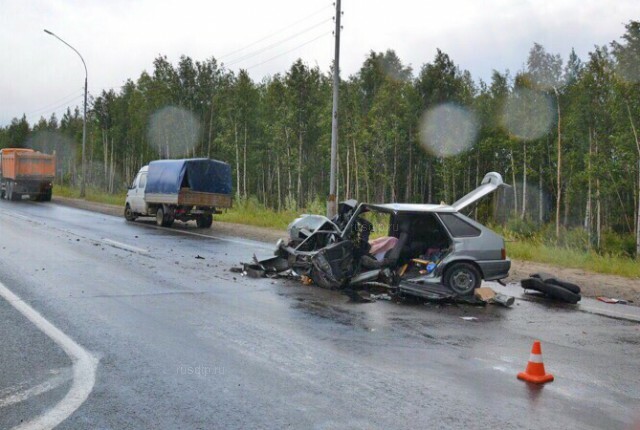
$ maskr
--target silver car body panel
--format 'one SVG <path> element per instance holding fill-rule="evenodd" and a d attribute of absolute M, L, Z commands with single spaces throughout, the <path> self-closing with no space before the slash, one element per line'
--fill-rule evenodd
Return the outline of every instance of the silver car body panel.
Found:
<path fill-rule="evenodd" d="M 508 186 L 503 182 L 501 174 L 494 172 L 489 172 L 484 177 L 479 187 L 475 189 L 455 202 L 451 205 L 454 211 L 458 211 L 476 202 L 483 197 L 491 193 L 501 186 Z"/>

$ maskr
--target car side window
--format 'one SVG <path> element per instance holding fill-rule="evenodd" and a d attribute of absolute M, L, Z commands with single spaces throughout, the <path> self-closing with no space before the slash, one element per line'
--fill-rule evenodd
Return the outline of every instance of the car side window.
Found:
<path fill-rule="evenodd" d="M 439 213 L 438 215 L 448 229 L 452 236 L 457 237 L 472 237 L 479 236 L 482 232 L 478 229 L 452 213 Z"/>
<path fill-rule="evenodd" d="M 146 184 L 147 174 L 142 174 L 140 177 L 139 183 L 138 184 L 138 188 L 143 189 L 145 188 Z"/>

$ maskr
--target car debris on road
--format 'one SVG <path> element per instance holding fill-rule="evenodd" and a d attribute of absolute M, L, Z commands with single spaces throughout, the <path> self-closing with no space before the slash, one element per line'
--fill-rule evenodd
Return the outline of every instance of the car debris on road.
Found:
<path fill-rule="evenodd" d="M 474 295 L 477 299 L 481 300 L 486 303 L 497 304 L 507 307 L 512 306 L 515 300 L 513 297 L 502 294 L 498 294 L 492 289 L 488 287 L 482 287 L 474 290 Z"/>
<path fill-rule="evenodd" d="M 602 296 L 597 296 L 596 299 L 602 302 L 610 304 L 626 304 L 633 303 L 633 301 L 629 300 L 613 298 L 606 297 Z"/>

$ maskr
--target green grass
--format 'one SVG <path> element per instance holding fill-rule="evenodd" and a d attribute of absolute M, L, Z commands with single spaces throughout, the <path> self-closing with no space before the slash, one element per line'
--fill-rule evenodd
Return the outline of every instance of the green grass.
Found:
<path fill-rule="evenodd" d="M 306 211 L 303 210 L 299 211 L 284 211 L 278 212 L 258 206 L 254 207 L 254 205 L 241 203 L 237 205 L 234 201 L 234 207 L 225 211 L 219 215 L 215 215 L 215 220 L 221 222 L 244 224 L 281 230 L 285 230 L 289 223 Z"/>
<path fill-rule="evenodd" d="M 518 260 L 537 262 L 570 268 L 581 269 L 593 272 L 616 275 L 631 278 L 640 278 L 640 262 L 624 256 L 606 255 L 565 247 L 544 244 L 534 239 L 517 239 L 509 232 L 497 228 L 507 239 L 507 253 L 509 257 Z M 323 213 L 321 202 L 311 202 L 308 209 L 276 211 L 266 208 L 254 199 L 234 201 L 234 207 L 215 217 L 215 221 L 249 225 L 281 230 L 285 230 L 288 224 L 303 213 Z M 127 193 L 111 194 L 93 189 L 87 189 L 85 200 L 122 206 Z M 79 198 L 79 189 L 71 187 L 56 185 L 54 189 L 54 195 L 75 198 Z M 374 217 L 371 221 L 374 225 L 373 238 L 386 234 L 388 227 L 388 220 Z"/>
<path fill-rule="evenodd" d="M 507 243 L 507 255 L 511 258 L 518 260 L 530 261 L 551 264 L 556 266 L 569 268 L 582 269 L 593 272 L 616 275 L 631 278 L 640 278 L 640 262 L 627 257 L 607 255 L 601 255 L 592 251 L 588 252 L 567 248 L 553 246 L 526 241 L 512 241 Z"/>
<path fill-rule="evenodd" d="M 117 194 L 111 194 L 91 188 L 86 188 L 85 200 L 95 202 L 123 206 L 126 198 L 126 192 Z M 53 194 L 58 196 L 72 198 L 80 198 L 80 189 L 78 188 L 62 185 L 58 185 L 54 185 Z"/>

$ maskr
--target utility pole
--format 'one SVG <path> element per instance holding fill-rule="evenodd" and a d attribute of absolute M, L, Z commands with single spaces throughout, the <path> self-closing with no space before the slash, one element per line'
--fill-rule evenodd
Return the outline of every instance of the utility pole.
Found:
<path fill-rule="evenodd" d="M 80 193 L 80 197 L 83 198 L 86 196 L 86 178 L 87 174 L 86 169 L 86 137 L 87 133 L 86 131 L 87 123 L 86 125 L 87 115 L 87 89 L 88 74 L 85 75 L 84 96 L 83 121 L 82 149 L 82 157 L 81 164 L 82 162 L 81 170 L 82 176 Z"/>
<path fill-rule="evenodd" d="M 327 218 L 333 218 L 337 211 L 336 193 L 337 187 L 337 179 L 336 175 L 337 169 L 338 122 L 338 118 L 339 78 L 339 64 L 340 42 L 341 18 L 341 0 L 336 0 L 335 4 L 336 8 L 335 23 L 335 50 L 334 59 L 333 82 L 333 97 L 332 120 L 331 155 L 330 178 L 330 190 L 327 205 Z"/>

